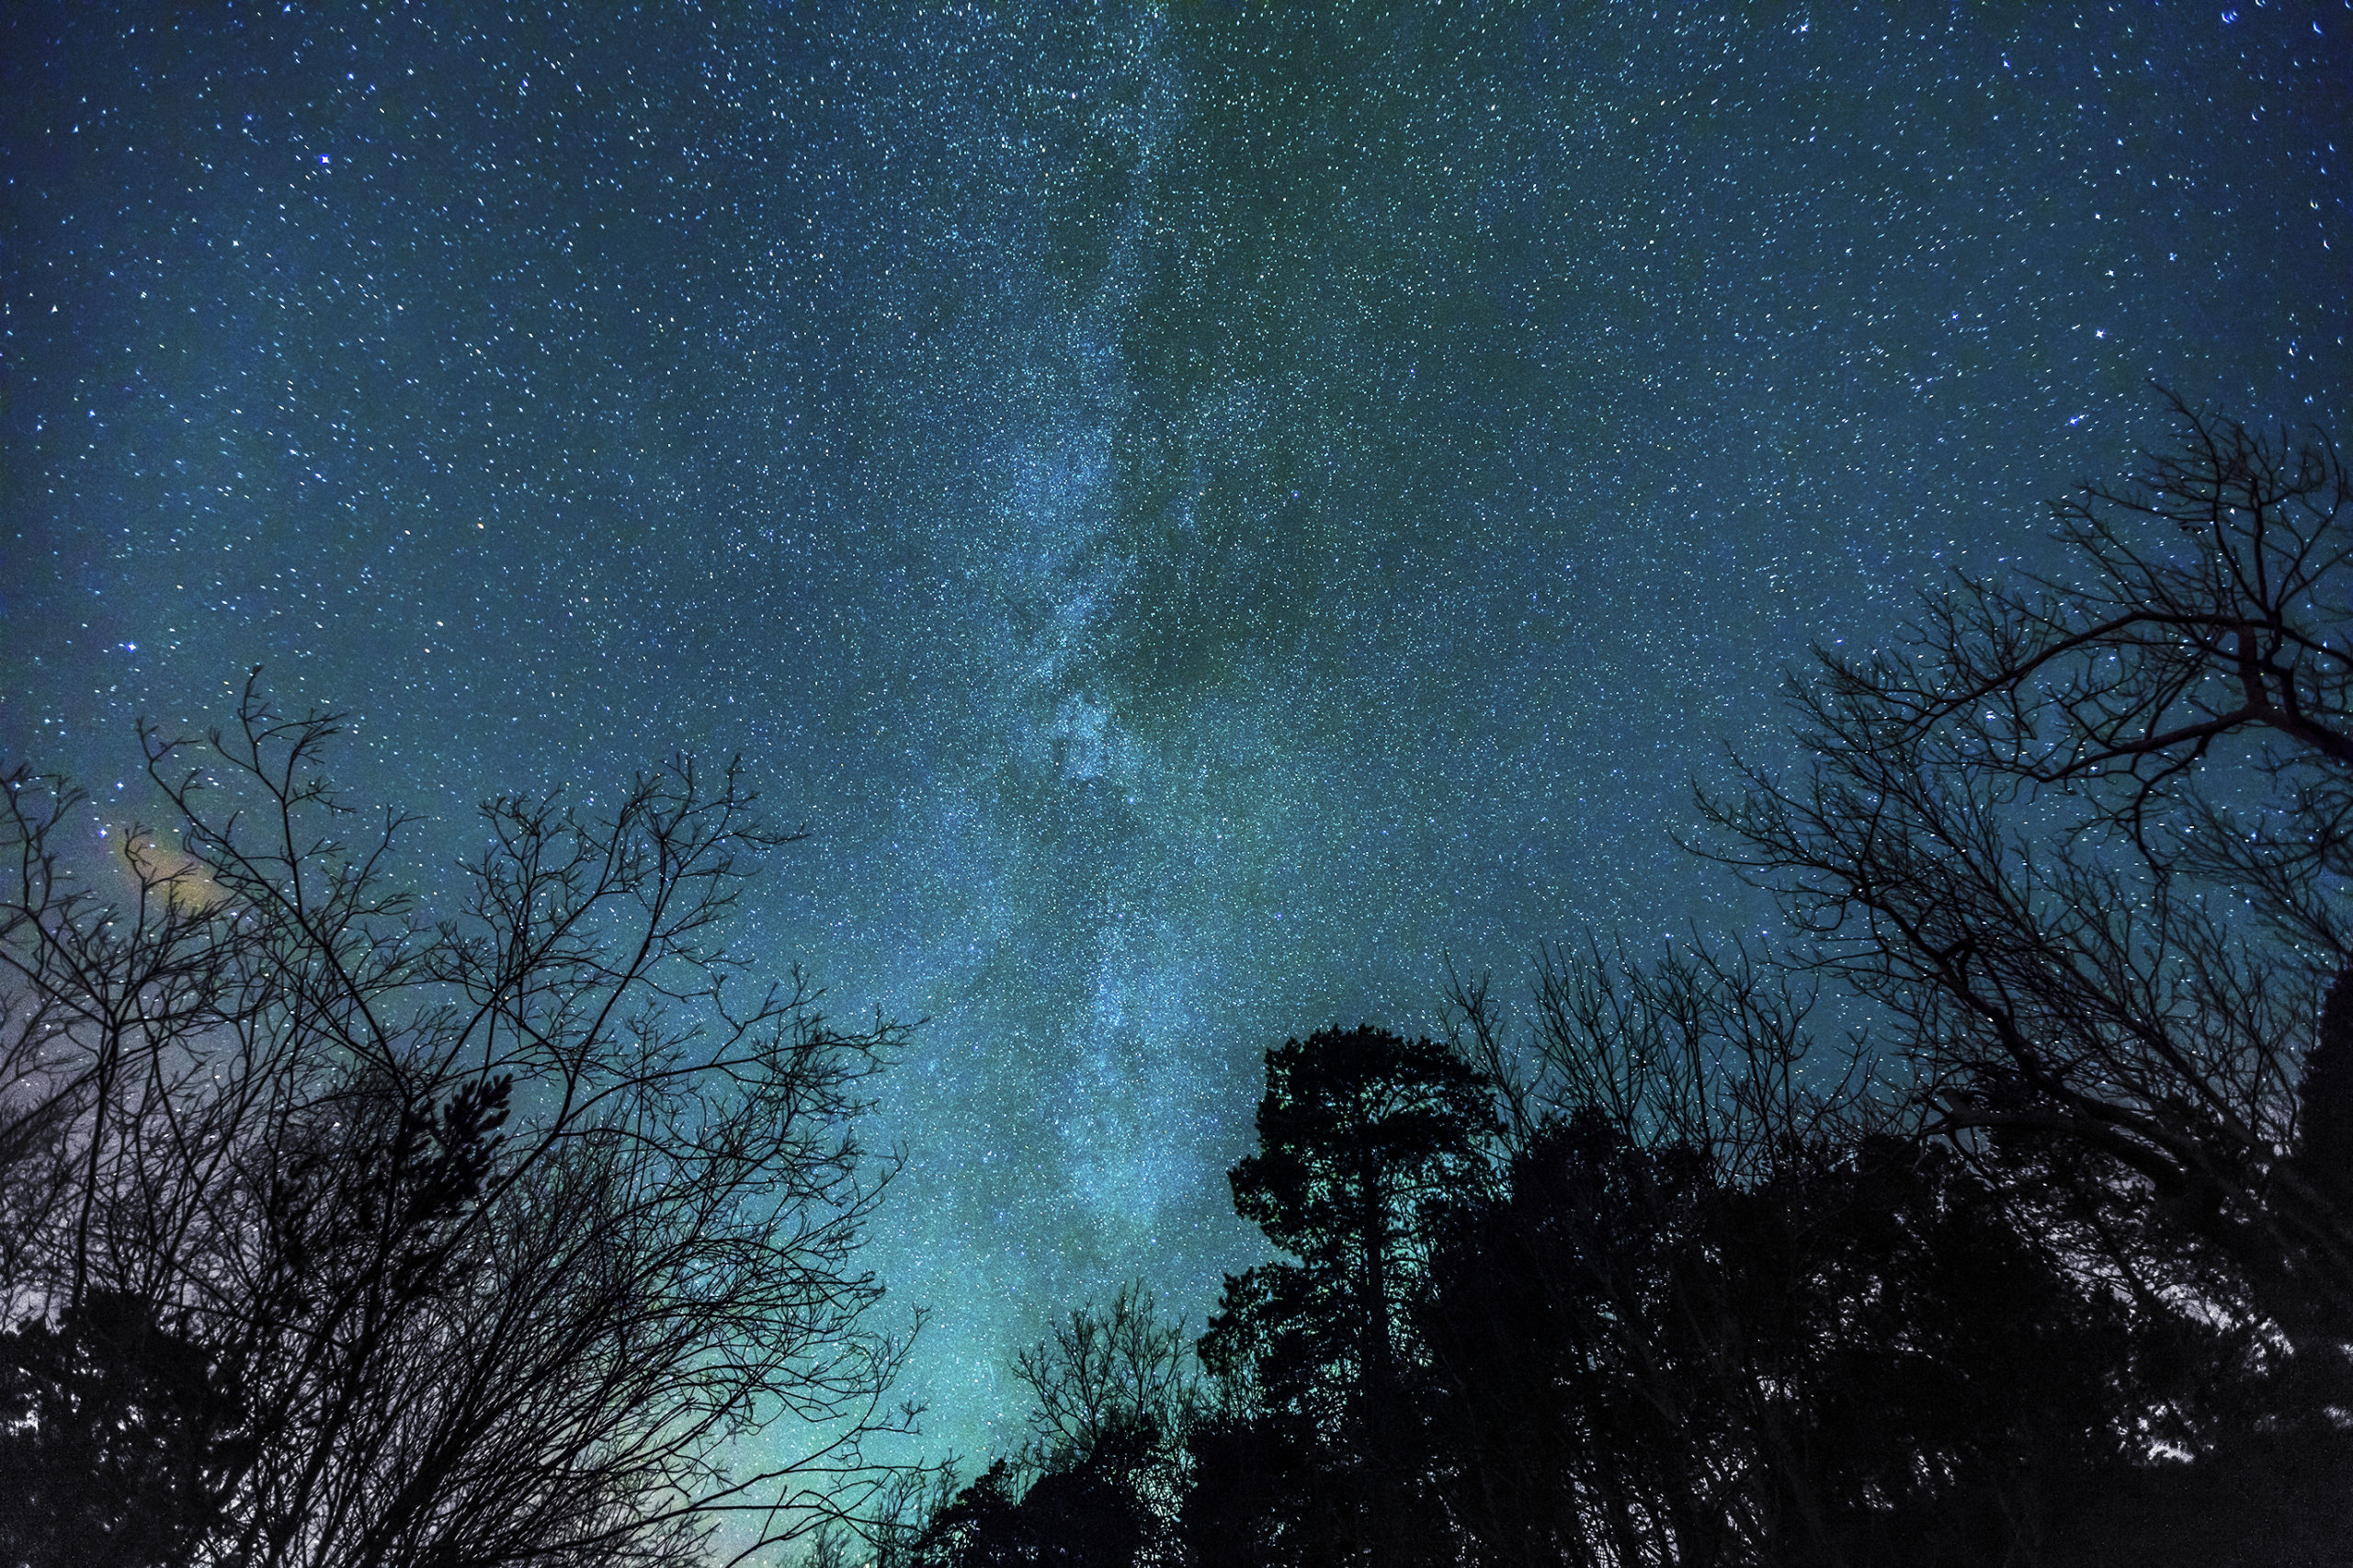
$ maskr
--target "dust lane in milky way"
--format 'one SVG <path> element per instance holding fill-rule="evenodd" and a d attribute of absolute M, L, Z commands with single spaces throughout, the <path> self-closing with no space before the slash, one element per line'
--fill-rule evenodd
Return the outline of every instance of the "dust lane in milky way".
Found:
<path fill-rule="evenodd" d="M 606 781 L 673 747 L 747 756 L 813 840 L 778 867 L 753 921 L 761 952 L 812 965 L 838 1006 L 932 1019 L 889 1085 L 884 1125 L 912 1156 L 870 1256 L 902 1301 L 937 1310 L 912 1376 L 944 1448 L 1007 1442 L 1006 1353 L 1061 1309 L 1139 1271 L 1199 1317 L 1251 1247 L 1222 1172 L 1247 1144 L 1260 1051 L 1331 1022 L 1430 1028 L 1446 956 L 1512 973 L 1533 944 L 1599 922 L 1642 940 L 1765 917 L 1667 843 L 1724 747 L 1777 756 L 1779 679 L 1814 640 L 1881 636 L 1937 573 L 2032 558 L 2043 499 L 2162 435 L 2152 378 L 2236 415 L 2343 423 L 2348 303 L 2344 7 L 2205 5 L 1949 12 L 1586 5 L 1307 17 L 1293 7 L 656 7 L 645 14 L 76 6 L 12 7 L 6 35 L 5 738 L 9 755 L 76 769 L 113 810 L 137 713 L 200 725 L 255 663 L 283 696 L 358 714 L 346 782 L 431 812 L 446 836 L 493 788 Z"/>

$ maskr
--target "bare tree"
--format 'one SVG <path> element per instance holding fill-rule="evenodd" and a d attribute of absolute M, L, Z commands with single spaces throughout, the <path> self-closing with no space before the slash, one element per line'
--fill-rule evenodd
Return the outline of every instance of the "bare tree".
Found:
<path fill-rule="evenodd" d="M 1511 1157 L 1500 1197 L 1465 1208 L 1448 1260 L 1451 1291 L 1427 1307 L 1441 1387 L 1463 1527 L 1499 1560 L 1632 1563 L 1730 1560 L 1793 1539 L 1822 1556 L 1830 1503 L 1809 1459 L 1801 1409 L 1815 1375 L 1802 1335 L 1787 1332 L 1810 1311 L 1849 1195 L 1831 1192 L 1874 1150 L 1916 1125 L 1860 1038 L 1820 1049 L 1813 1032 L 1817 988 L 1803 976 L 1730 945 L 1670 947 L 1650 960 L 1591 939 L 1540 949 L 1524 1022 L 1497 1004 L 1487 983 L 1448 971 L 1449 1037 L 1498 1089 Z M 1498 1350 L 1529 1364 L 1503 1371 Z"/>
<path fill-rule="evenodd" d="M 1107 1308 L 1091 1303 L 1077 1309 L 1045 1339 L 1017 1353 L 1015 1376 L 1033 1393 L 1030 1429 L 1043 1463 L 1083 1463 L 1109 1432 L 1144 1427 L 1163 1441 L 1179 1441 L 1203 1394 L 1185 1321 L 1162 1317 L 1153 1294 L 1137 1279 L 1120 1287 Z"/>
<path fill-rule="evenodd" d="M 2181 437 L 2123 485 L 2091 485 L 2054 507 L 2066 570 L 1994 582 L 1961 581 L 1930 597 L 1899 647 L 1860 654 L 1828 650 L 1799 699 L 1811 771 L 1791 780 L 1750 768 L 1742 795 L 1702 801 L 1736 847 L 1718 851 L 1777 890 L 1812 942 L 1812 958 L 1894 1010 L 1914 1043 L 1921 1093 L 1947 1130 L 1995 1129 L 2063 1140 L 2117 1163 L 2177 1218 L 2234 1257 L 2271 1312 L 2299 1335 L 2353 1321 L 2353 1228 L 2299 1167 L 2301 1071 L 2322 988 L 2353 954 L 2342 891 L 2353 851 L 2353 478 L 2325 435 L 2262 435 L 2171 400 Z"/>
<path fill-rule="evenodd" d="M 695 1557 L 724 1519 L 749 1551 L 851 1512 L 888 1478 L 863 1445 L 912 1415 L 885 1403 L 906 1342 L 870 1324 L 881 1288 L 854 1255 L 895 1161 L 870 1156 L 853 1129 L 900 1028 L 839 1028 L 801 978 L 762 983 L 725 934 L 758 854 L 791 840 L 762 826 L 740 774 L 676 759 L 636 778 L 608 806 L 510 795 L 483 807 L 485 841 L 442 913 L 391 887 L 398 814 L 360 824 L 320 772 L 335 716 L 280 717 L 250 682 L 235 724 L 201 745 L 146 735 L 149 773 L 179 824 L 179 846 L 126 857 L 127 896 L 108 899 L 64 866 L 71 792 L 21 772 L 9 778 L 12 880 L 0 929 L 8 988 L 6 1285 L 17 1322 L 60 1321 L 99 1291 L 140 1302 L 159 1327 L 201 1346 L 235 1414 L 189 1510 L 183 1560 L 261 1563 L 637 1562 Z"/>
<path fill-rule="evenodd" d="M 1446 1019 L 1449 1044 L 1495 1086 L 1512 1146 L 1523 1149 L 1544 1127 L 1592 1111 L 1640 1146 L 1672 1145 L 1703 1154 L 1726 1181 L 1759 1180 L 1786 1154 L 1893 1130 L 1897 1110 L 1866 1040 L 1857 1035 L 1822 1051 L 1813 1031 L 1818 992 L 1801 976 L 1734 946 L 1669 948 L 1650 961 L 1589 938 L 1583 947 L 1550 945 L 1539 948 L 1525 1029 L 1518 1039 L 1485 979 L 1471 982 L 1449 967 Z"/>

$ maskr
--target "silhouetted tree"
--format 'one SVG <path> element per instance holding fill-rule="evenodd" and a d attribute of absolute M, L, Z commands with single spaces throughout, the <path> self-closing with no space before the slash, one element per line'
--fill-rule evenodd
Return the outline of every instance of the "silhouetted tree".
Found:
<path fill-rule="evenodd" d="M 1240 1407 L 1216 1411 L 1196 1425 L 1187 1440 L 1190 1483 L 1182 1502 L 1178 1534 L 1188 1558 L 1199 1568 L 1322 1568 L 1361 1559 L 1366 1523 L 1356 1506 L 1358 1489 L 1348 1486 L 1345 1453 L 1332 1454 L 1336 1437 L 1302 1412 Z"/>
<path fill-rule="evenodd" d="M 1494 1125 L 1490 1088 L 1472 1067 L 1442 1044 L 1363 1028 L 1321 1031 L 1267 1053 L 1267 1088 L 1256 1117 L 1260 1146 L 1230 1172 L 1237 1212 L 1300 1262 L 1272 1264 L 1229 1282 L 1224 1302 L 1202 1343 L 1203 1355 L 1213 1368 L 1232 1368 L 1245 1358 L 1268 1403 L 1337 1420 L 1355 1404 L 1386 1405 L 1399 1386 L 1408 1310 L 1422 1277 L 1431 1225 L 1442 1202 L 1475 1187 Z"/>
<path fill-rule="evenodd" d="M 2333 1207 L 2338 1217 L 2353 1216 L 2353 967 L 2339 972 L 2325 995 L 2313 1045 L 2304 1061 L 2297 1095 L 2298 1118 L 2295 1170 L 2319 1199 Z"/>
<path fill-rule="evenodd" d="M 877 1541 L 882 1557 L 920 1568 L 974 1568 L 983 1564 L 1063 1565 L 1067 1568 L 1132 1568 L 1140 1562 L 1176 1562 L 1182 1555 L 1174 1535 L 1185 1488 L 1185 1441 L 1206 1407 L 1199 1373 L 1183 1320 L 1165 1318 L 1143 1283 L 1134 1280 L 1115 1292 L 1108 1307 L 1089 1301 L 1015 1358 L 1015 1376 L 1032 1392 L 1029 1441 L 1019 1457 L 998 1460 L 961 1492 L 919 1500 L 902 1491 L 896 1523 Z"/>
<path fill-rule="evenodd" d="M 142 1568 L 183 1562 L 213 1524 L 225 1483 L 245 1461 L 244 1404 L 209 1351 L 161 1324 L 152 1303 L 109 1290 L 92 1290 L 64 1309 L 55 1323 L 33 1319 L 0 1332 L 0 1536 L 13 1568 Z"/>
<path fill-rule="evenodd" d="M 896 1030 L 835 1028 L 803 983 L 752 984 L 722 934 L 757 852 L 778 846 L 733 769 L 713 779 L 682 758 L 637 778 L 602 812 L 509 796 L 483 807 L 484 846 L 434 918 L 386 881 L 402 818 L 388 813 L 347 843 L 352 816 L 319 772 L 335 719 L 278 717 L 250 684 L 234 726 L 202 747 L 147 735 L 149 774 L 177 821 L 177 848 L 143 835 L 112 869 L 68 866 L 72 790 L 21 770 L 7 775 L 8 882 L 0 913 L 11 1087 L 1 1105 L 9 1396 L 31 1410 L 35 1460 L 76 1439 L 71 1414 L 135 1396 L 139 1414 L 88 1417 L 119 1508 L 166 1487 L 152 1517 L 189 1533 L 165 1556 L 257 1564 L 686 1561 L 730 1514 L 769 1540 L 855 1508 L 883 1477 L 860 1444 L 900 1420 L 881 1403 L 904 1346 L 868 1326 L 881 1288 L 852 1259 L 889 1169 L 862 1153 L 851 1125 Z M 2 1515 L 17 1556 L 76 1525 L 55 1506 Z M 757 1465 L 740 1438 L 765 1430 Z"/>
<path fill-rule="evenodd" d="M 1166 1522 L 1143 1490 L 1144 1478 L 1165 1460 L 1165 1437 L 1149 1421 L 1114 1417 L 1098 1429 L 1086 1449 L 1059 1454 L 1023 1488 L 1019 1466 L 1000 1459 L 933 1517 L 911 1553 L 914 1568 L 1133 1568 L 1160 1540 Z"/>
<path fill-rule="evenodd" d="M 1742 798 L 1703 802 L 1735 846 L 1716 851 L 1780 894 L 1802 936 L 1796 962 L 1853 985 L 1882 1008 L 1927 1133 L 1951 1139 L 2081 1297 L 2068 1322 L 2125 1312 L 2134 1374 L 2110 1376 L 2138 1444 L 2097 1491 L 2079 1491 L 2038 1550 L 2045 1562 L 2322 1560 L 2347 1472 L 2341 1410 L 2353 1324 L 2353 1214 L 2347 1210 L 2347 989 L 2349 935 L 2344 895 L 2353 819 L 2353 478 L 2325 435 L 2262 435 L 2172 400 L 2182 438 L 2123 486 L 2091 485 L 2057 506 L 2061 573 L 1951 585 L 1893 645 L 1859 654 L 1830 650 L 1798 698 L 1811 770 L 1794 781 L 1750 769 Z M 2184 1394 L 2152 1369 L 2168 1355 L 2197 1370 Z M 2276 1528 L 2249 1533 L 2226 1522 L 2259 1513 Z M 2300 1459 L 2273 1463 L 2289 1431 Z"/>
<path fill-rule="evenodd" d="M 1791 781 L 1751 770 L 1744 798 L 1707 803 L 1737 846 L 1722 852 L 1777 891 L 1812 944 L 1808 960 L 1853 983 L 1900 1017 L 1923 1094 L 1948 1130 L 2027 1130 L 2081 1144 L 2231 1259 L 2259 1307 L 2302 1344 L 2335 1344 L 2353 1327 L 2353 1226 L 2299 1160 L 2299 1084 L 2332 1095 L 2334 1049 L 2303 1073 L 2322 983 L 2353 960 L 2343 888 L 2353 857 L 2353 477 L 2324 435 L 2266 437 L 2173 401 L 2182 437 L 2124 486 L 2090 485 L 2056 507 L 2065 574 L 1958 582 L 1931 597 L 1898 644 L 1863 654 L 1830 650 L 1799 698 L 1810 773 Z"/>
<path fill-rule="evenodd" d="M 1523 1047 L 1506 1042 L 1484 987 L 1454 983 L 1459 1044 L 1502 1090 L 1513 1154 L 1507 1181 L 1492 1199 L 1472 1193 L 1454 1208 L 1438 1289 L 1425 1311 L 1435 1370 L 1429 1468 L 1444 1481 L 1451 1517 L 1495 1561 L 1719 1562 L 1736 1556 L 1739 1543 L 1820 1520 L 1818 1488 L 1788 1460 L 1796 1445 L 1787 1397 L 1800 1387 L 1802 1336 L 1792 1333 L 1806 1259 L 1767 1244 L 1790 1218 L 1768 1203 L 1736 1222 L 1732 1210 L 1746 1190 L 1813 1169 L 1878 1124 L 1871 1076 L 1860 1062 L 1820 1091 L 1801 1081 L 1809 1000 L 1751 960 L 1676 952 L 1650 966 L 1597 950 L 1585 955 L 1540 952 L 1533 1027 Z"/>
<path fill-rule="evenodd" d="M 1187 1516 L 1187 1538 L 1216 1561 L 1409 1561 L 1425 1536 L 1398 1523 L 1421 1506 L 1417 1479 L 1396 1463 L 1420 1368 L 1409 1330 L 1440 1211 L 1483 1182 L 1495 1125 L 1492 1085 L 1446 1045 L 1365 1028 L 1322 1031 L 1267 1053 L 1267 1087 L 1256 1115 L 1260 1146 L 1230 1172 L 1237 1210 L 1293 1257 L 1228 1278 L 1222 1302 L 1199 1346 L 1206 1366 L 1247 1388 L 1254 1409 L 1196 1431 L 1191 1451 L 1205 1477 L 1256 1469 L 1258 1490 L 1284 1478 L 1294 1484 L 1256 1520 L 1215 1519 L 1228 1500 L 1201 1498 Z"/>
<path fill-rule="evenodd" d="M 1163 1316 L 1150 1290 L 1139 1279 L 1120 1288 L 1107 1307 L 1089 1302 L 1055 1326 L 1050 1337 L 1017 1353 L 1014 1374 L 1033 1396 L 1029 1419 L 1036 1462 L 1044 1468 L 1086 1460 L 1108 1436 L 1147 1432 L 1178 1441 L 1203 1402 L 1198 1369 L 1185 1322 Z"/>
<path fill-rule="evenodd" d="M 1825 659 L 1800 699 L 1812 772 L 1795 782 L 1752 771 L 1742 799 L 1707 802 L 1736 863 L 1783 896 L 1798 931 L 1789 950 L 1685 949 L 1647 963 L 1599 949 L 1540 953 L 1531 1029 L 1512 1040 L 1483 986 L 1456 984 L 1449 1046 L 1336 1031 L 1270 1052 L 1258 1150 L 1232 1173 L 1237 1204 L 1290 1257 L 1230 1279 L 1200 1354 L 1238 1395 L 1192 1423 L 1179 1537 L 1195 1564 L 1429 1562 L 1710 1567 L 1894 1562 L 2180 1565 L 2337 1562 L 2353 1517 L 2353 482 L 2325 437 L 2264 437 L 2175 403 L 2186 437 L 2128 486 L 2089 489 L 2058 509 L 2074 577 L 1956 585 L 1892 649 Z M 1840 1017 L 1870 1032 L 1816 1053 L 1808 1019 L 1822 989 L 1845 987 Z"/>
<path fill-rule="evenodd" d="M 2201 1276 L 2188 1235 L 2123 1194 L 2067 1167 L 2086 1157 L 2077 1145 L 2013 1130 L 1961 1145 L 1932 1139 L 1859 1061 L 1820 1090 L 1804 1082 L 1805 1006 L 1769 968 L 1685 953 L 1646 965 L 1600 953 L 1544 956 L 1529 1044 L 1508 1051 L 1482 989 L 1456 987 L 1478 1055 L 1507 1086 L 1515 1154 L 1494 1196 L 1456 1204 L 1420 1319 L 1429 1363 L 1420 1463 L 1460 1535 L 1453 1556 L 1483 1562 L 1702 1563 L 2079 1562 L 2197 1562 L 2293 1559 L 2325 1539 L 2347 1452 L 2259 1322 L 2212 1312 L 2218 1296 L 2178 1291 Z M 2166 1290 L 2116 1272 L 2105 1257 L 2164 1258 Z M 2267 1507 L 2297 1524 L 2251 1539 L 2234 1522 Z M 2283 1468 L 2258 1461 L 2290 1447 L 2306 1457 Z"/>

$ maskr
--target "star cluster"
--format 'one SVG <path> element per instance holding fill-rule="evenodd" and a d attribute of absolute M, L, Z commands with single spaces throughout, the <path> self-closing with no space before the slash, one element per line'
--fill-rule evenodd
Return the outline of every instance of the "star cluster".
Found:
<path fill-rule="evenodd" d="M 875 1129 L 910 1156 L 869 1261 L 934 1319 L 910 1378 L 941 1444 L 972 1451 L 1012 1437 L 1006 1355 L 1063 1309 L 1137 1272 L 1198 1317 L 1254 1244 L 1230 1211 L 1222 1168 L 1247 1146 L 1261 1051 L 1329 1023 L 1432 1028 L 1448 959 L 1511 977 L 1534 944 L 1598 926 L 1643 942 L 1768 916 L 1670 843 L 1725 751 L 1779 756 L 1781 679 L 1814 642 L 1883 638 L 1939 574 L 2033 559 L 2047 498 L 2164 435 L 2153 380 L 2239 417 L 2344 424 L 2352 285 L 2353 10 L 2248 2 L 1989 8 L 1577 5 L 1427 8 L 995 6 L 17 6 L 0 26 L 6 179 L 0 728 L 9 756 L 72 768 L 113 801 L 137 715 L 200 728 L 256 664 L 284 700 L 352 711 L 346 783 L 423 812 L 446 845 L 494 788 L 595 788 L 673 748 L 750 759 L 779 817 L 813 831 L 765 883 L 747 937 L 777 964 L 809 964 L 840 1008 L 926 1018 Z"/>

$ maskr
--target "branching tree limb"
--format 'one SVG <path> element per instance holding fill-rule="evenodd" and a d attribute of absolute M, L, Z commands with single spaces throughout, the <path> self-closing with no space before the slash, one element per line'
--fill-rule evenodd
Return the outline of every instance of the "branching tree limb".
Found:
<path fill-rule="evenodd" d="M 2299 1337 L 2338 1335 L 2353 1325 L 2353 1223 L 2298 1167 L 2300 1079 L 2322 986 L 2352 958 L 2343 899 L 2353 816 L 2353 477 L 2325 435 L 2265 437 L 2168 397 L 2182 436 L 2127 485 L 2091 485 L 2054 508 L 2068 572 L 2002 582 L 1961 581 L 1928 599 L 1900 649 L 1857 656 L 1828 650 L 1797 698 L 1812 769 L 1795 779 L 1747 768 L 1741 792 L 1701 801 L 1727 840 L 1710 850 L 1779 892 L 1820 965 L 1857 983 L 1900 1017 L 1915 1044 L 1919 1097 L 1948 1131 L 2006 1130 L 2065 1139 L 2105 1155 L 2240 1262 L 2271 1312 Z"/>
<path fill-rule="evenodd" d="M 218 1430 L 182 1434 L 202 1473 L 183 1497 L 171 1560 L 250 1563 L 637 1562 L 695 1559 L 722 1519 L 754 1550 L 850 1514 L 889 1477 L 864 1445 L 912 1418 L 885 1402 L 907 1343 L 872 1326 L 881 1288 L 855 1254 L 896 1161 L 867 1153 L 854 1128 L 903 1029 L 883 1020 L 845 1030 L 800 974 L 763 983 L 726 936 L 758 855 L 792 840 L 762 825 L 742 775 L 676 758 L 638 778 L 606 808 L 508 795 L 483 806 L 484 842 L 439 914 L 389 884 L 402 816 L 361 818 L 323 774 L 335 716 L 281 717 L 250 683 L 234 725 L 199 744 L 144 735 L 150 775 L 180 826 L 176 850 L 142 835 L 120 865 L 79 881 L 68 873 L 65 827 L 77 799 L 58 781 L 11 775 L 0 960 L 8 973 L 0 1131 L 7 1204 L 0 1256 L 16 1321 L 83 1323 L 85 1302 L 125 1301 L 203 1357 Z"/>

